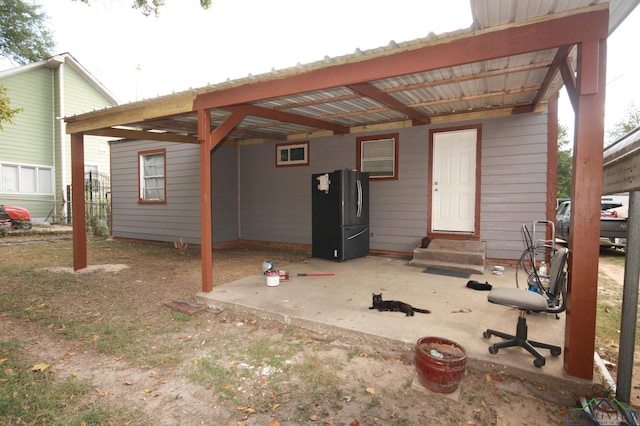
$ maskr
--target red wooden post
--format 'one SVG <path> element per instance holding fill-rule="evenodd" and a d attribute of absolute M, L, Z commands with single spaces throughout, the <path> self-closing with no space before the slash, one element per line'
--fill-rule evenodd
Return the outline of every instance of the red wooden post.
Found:
<path fill-rule="evenodd" d="M 604 123 L 606 39 L 584 41 L 579 47 L 578 60 L 578 91 L 573 158 L 572 199 L 569 244 L 570 254 L 570 269 L 565 334 L 564 367 L 568 374 L 587 379 L 593 379 L 593 360 L 595 345 L 595 333 L 598 271 L 603 149 Z"/>
<path fill-rule="evenodd" d="M 201 244 L 202 292 L 211 292 L 213 287 L 212 244 L 212 213 L 211 190 L 211 162 L 212 142 L 210 112 L 209 110 L 198 110 L 198 135 L 200 142 L 200 224 Z"/>
<path fill-rule="evenodd" d="M 73 235 L 73 267 L 76 271 L 87 267 L 86 219 L 85 214 L 85 201 L 84 194 L 85 190 L 84 175 L 84 138 L 82 133 L 73 133 L 71 137 L 72 183 L 72 213 Z"/>

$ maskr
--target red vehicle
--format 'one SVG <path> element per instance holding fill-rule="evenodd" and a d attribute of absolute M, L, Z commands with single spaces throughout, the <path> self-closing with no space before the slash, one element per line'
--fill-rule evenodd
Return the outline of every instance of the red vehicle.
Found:
<path fill-rule="evenodd" d="M 5 205 L 0 205 L 0 229 L 31 229 L 32 227 L 31 219 L 29 211 L 26 209 L 21 207 Z"/>

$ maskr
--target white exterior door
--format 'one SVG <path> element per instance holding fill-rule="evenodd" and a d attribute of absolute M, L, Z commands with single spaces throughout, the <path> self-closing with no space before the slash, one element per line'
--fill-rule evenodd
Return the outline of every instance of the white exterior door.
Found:
<path fill-rule="evenodd" d="M 449 232 L 474 233 L 475 229 L 476 184 L 476 161 L 477 129 L 464 130 L 445 132 L 437 132 L 433 134 L 432 191 L 432 219 L 431 223 L 433 232 Z"/>

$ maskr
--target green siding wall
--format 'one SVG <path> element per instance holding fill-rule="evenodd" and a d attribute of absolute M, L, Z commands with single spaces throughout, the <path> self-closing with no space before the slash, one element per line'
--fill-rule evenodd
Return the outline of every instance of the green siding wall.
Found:
<path fill-rule="evenodd" d="M 54 135 L 53 88 L 53 77 L 50 68 L 39 68 L 27 72 L 9 76 L 0 80 L 0 84 L 4 85 L 8 90 L 7 94 L 11 101 L 11 108 L 25 108 L 14 119 L 15 124 L 3 123 L 4 131 L 0 132 L 0 162 L 7 162 L 24 164 L 45 165 L 53 166 L 53 139 Z"/>
<path fill-rule="evenodd" d="M 61 118 L 114 105 L 112 101 L 70 64 L 52 62 L 53 67 L 46 65 L 28 68 L 0 77 L 0 84 L 6 87 L 12 108 L 25 108 L 14 118 L 15 124 L 3 123 L 4 131 L 0 131 L 0 164 L 12 164 L 45 167 L 51 168 L 54 180 L 52 194 L 9 192 L 3 192 L 0 185 L 0 203 L 21 205 L 29 209 L 36 222 L 44 220 L 61 220 L 62 199 L 66 199 L 66 185 L 71 183 L 70 137 L 65 133 Z M 85 164 L 98 167 L 99 172 L 109 175 L 110 171 L 110 159 L 107 139 L 87 136 L 85 140 Z M 59 89 L 60 75 L 62 75 L 64 111 L 60 111 Z"/>

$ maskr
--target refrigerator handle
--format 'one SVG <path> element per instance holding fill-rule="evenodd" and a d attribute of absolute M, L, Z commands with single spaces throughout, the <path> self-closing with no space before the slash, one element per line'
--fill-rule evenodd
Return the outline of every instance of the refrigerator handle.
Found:
<path fill-rule="evenodd" d="M 357 186 L 357 210 L 356 217 L 361 217 L 362 211 L 363 197 L 362 184 L 359 178 L 356 182 Z"/>

